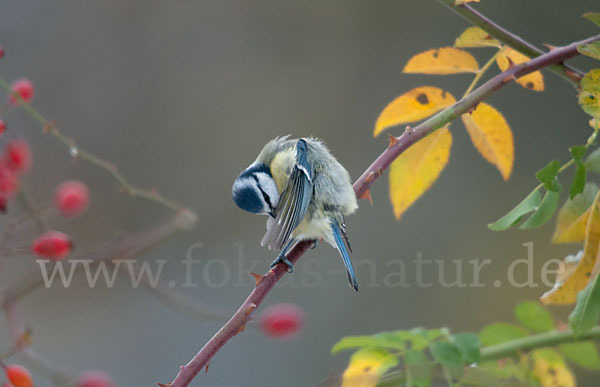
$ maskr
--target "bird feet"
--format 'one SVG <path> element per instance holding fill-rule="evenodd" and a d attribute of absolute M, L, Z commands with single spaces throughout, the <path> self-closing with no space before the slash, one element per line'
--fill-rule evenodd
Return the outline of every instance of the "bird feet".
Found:
<path fill-rule="evenodd" d="M 294 268 L 294 266 L 291 261 L 289 261 L 285 255 L 286 254 L 281 253 L 271 264 L 270 267 L 272 268 L 278 264 L 280 263 L 284 263 L 287 267 L 287 271 L 288 273 L 292 273 Z"/>

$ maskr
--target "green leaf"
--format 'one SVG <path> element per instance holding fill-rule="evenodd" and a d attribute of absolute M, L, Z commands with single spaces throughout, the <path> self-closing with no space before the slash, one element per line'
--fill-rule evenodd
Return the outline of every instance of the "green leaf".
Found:
<path fill-rule="evenodd" d="M 430 344 L 430 349 L 433 356 L 443 367 L 446 378 L 450 386 L 454 386 L 462 374 L 463 366 L 464 365 L 461 354 L 456 346 L 447 341 L 435 341 Z"/>
<path fill-rule="evenodd" d="M 411 348 L 415 350 L 422 350 L 427 347 L 429 343 L 443 336 L 448 335 L 447 329 L 433 329 L 429 330 L 422 328 L 414 328 L 407 332 L 404 331 L 402 332 L 410 334 Z"/>
<path fill-rule="evenodd" d="M 514 312 L 516 319 L 526 328 L 534 332 L 546 332 L 554 329 L 555 325 L 552 317 L 548 310 L 537 302 L 529 301 L 522 301 L 515 307 Z"/>
<path fill-rule="evenodd" d="M 586 152 L 586 147 L 582 145 L 577 145 L 579 146 L 573 146 L 569 148 L 569 150 L 575 163 L 578 165 L 582 163 L 583 158 Z"/>
<path fill-rule="evenodd" d="M 534 190 L 520 203 L 508 213 L 494 223 L 488 224 L 488 228 L 494 231 L 498 231 L 505 230 L 519 222 L 524 215 L 535 210 L 540 205 L 542 198 L 538 190 Z"/>
<path fill-rule="evenodd" d="M 536 228 L 541 226 L 551 219 L 558 206 L 559 198 L 559 193 L 555 192 L 547 191 L 542 201 L 539 206 L 535 211 L 523 224 L 518 227 L 521 229 L 529 229 Z"/>
<path fill-rule="evenodd" d="M 455 345 L 447 341 L 435 341 L 430 344 L 430 349 L 433 356 L 438 362 L 444 365 L 455 365 L 462 366 L 463 362 L 461 354 L 458 349 Z"/>
<path fill-rule="evenodd" d="M 528 336 L 528 332 L 523 328 L 513 324 L 498 322 L 499 323 L 494 323 L 487 326 L 482 329 L 479 334 L 479 338 L 482 346 L 489 346 L 499 344 L 508 341 Z"/>
<path fill-rule="evenodd" d="M 586 333 L 597 324 L 600 317 L 600 278 L 597 274 L 588 284 L 585 288 L 578 293 L 576 299 L 577 299 L 576 306 L 568 318 L 569 326 L 576 337 Z"/>
<path fill-rule="evenodd" d="M 377 346 L 394 349 L 398 349 L 402 350 L 406 348 L 406 340 L 402 334 L 402 330 L 397 332 L 382 332 L 374 335 L 373 338 L 377 341 Z"/>
<path fill-rule="evenodd" d="M 429 360 L 423 351 L 409 350 L 405 356 L 405 364 L 407 375 L 407 380 L 406 387 L 429 387 L 432 382 L 432 368 Z"/>
<path fill-rule="evenodd" d="M 574 199 L 577 195 L 583 192 L 585 186 L 586 180 L 586 170 L 584 164 L 579 164 L 576 168 L 575 174 L 569 189 L 569 195 L 570 199 Z"/>
<path fill-rule="evenodd" d="M 600 370 L 600 358 L 595 344 L 590 341 L 585 341 L 581 342 L 569 343 L 559 345 L 559 348 L 563 355 L 570 361 L 586 369 L 593 370 Z"/>
<path fill-rule="evenodd" d="M 600 148 L 597 148 L 587 157 L 584 163 L 584 167 L 585 166 L 587 170 L 597 173 L 600 173 Z"/>
<path fill-rule="evenodd" d="M 450 340 L 453 345 L 457 348 L 466 363 L 475 363 L 479 362 L 480 356 L 480 344 L 479 339 L 477 334 L 473 333 L 459 333 L 451 336 Z"/>
<path fill-rule="evenodd" d="M 600 60 L 600 41 L 598 41 L 588 44 L 584 44 L 577 46 L 577 49 L 580 54 L 588 56 L 595 59 Z"/>
<path fill-rule="evenodd" d="M 582 15 L 582 17 L 590 21 L 600 27 L 600 12 L 587 12 Z"/>
<path fill-rule="evenodd" d="M 371 336 L 349 336 L 343 338 L 335 344 L 331 351 L 333 355 L 343 350 L 361 348 L 370 347 L 394 349 L 405 349 L 405 340 L 401 337 L 390 332 L 384 332 Z"/>
<path fill-rule="evenodd" d="M 558 183 L 557 178 L 558 173 L 561 166 L 559 160 L 553 160 L 535 174 L 536 178 L 541 182 L 548 191 L 555 192 L 559 192 L 562 188 L 560 184 Z"/>

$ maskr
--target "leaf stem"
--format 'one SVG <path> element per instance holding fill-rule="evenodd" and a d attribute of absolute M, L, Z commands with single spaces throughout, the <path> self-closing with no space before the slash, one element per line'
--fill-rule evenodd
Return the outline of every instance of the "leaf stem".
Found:
<path fill-rule="evenodd" d="M 503 53 L 506 49 L 506 47 L 501 47 L 477 72 L 474 78 L 469 86 L 465 92 L 462 98 L 464 98 L 472 91 L 484 74 L 495 61 L 497 57 Z"/>
<path fill-rule="evenodd" d="M 145 190 L 132 185 L 118 169 L 115 165 L 105 160 L 100 158 L 89 152 L 80 148 L 73 139 L 68 137 L 61 133 L 55 123 L 47 119 L 36 109 L 30 104 L 22 99 L 20 95 L 12 90 L 12 88 L 8 82 L 0 77 L 0 88 L 4 89 L 8 94 L 15 97 L 19 102 L 19 106 L 23 108 L 29 115 L 43 127 L 45 131 L 51 134 L 67 147 L 72 157 L 82 159 L 108 172 L 112 178 L 116 181 L 127 194 L 133 197 L 137 197 L 152 201 L 165 207 L 174 212 L 182 210 L 182 206 L 175 202 L 167 199 L 157 192 L 153 190 Z"/>
<path fill-rule="evenodd" d="M 498 359 L 513 356 L 516 352 L 547 347 L 555 346 L 559 344 L 568 343 L 593 339 L 600 339 L 600 327 L 596 326 L 586 333 L 581 335 L 576 338 L 574 334 L 571 330 L 565 331 L 551 331 L 529 336 L 522 338 L 509 341 L 499 344 L 481 348 L 481 361 Z"/>

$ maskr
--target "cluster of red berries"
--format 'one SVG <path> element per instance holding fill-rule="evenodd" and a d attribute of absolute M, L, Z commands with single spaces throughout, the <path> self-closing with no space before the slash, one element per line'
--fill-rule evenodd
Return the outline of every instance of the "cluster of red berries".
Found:
<path fill-rule="evenodd" d="M 7 144 L 3 155 L 0 155 L 0 211 L 5 212 L 7 207 L 8 200 L 14 197 L 18 193 L 20 177 L 31 168 L 33 159 L 30 145 L 23 139 L 14 139 Z M 54 204 L 59 213 L 66 217 L 72 217 L 80 214 L 86 210 L 89 202 L 89 190 L 83 183 L 73 180 L 63 182 L 57 187 L 54 197 Z M 72 242 L 66 234 L 56 231 L 51 231 L 38 236 L 32 243 L 31 250 L 40 257 L 59 260 L 67 256 L 72 248 Z M 34 93 L 34 86 L 28 79 L 22 78 L 13 82 L 12 87 L 14 94 L 9 97 L 9 105 L 16 105 L 23 101 L 28 103 L 32 100 Z M 6 130 L 6 123 L 0 119 L 0 135 Z M 0 47 L 0 59 L 3 55 L 3 51 Z"/>
<path fill-rule="evenodd" d="M 54 200 L 54 205 L 60 214 L 66 217 L 73 217 L 78 215 L 85 211 L 89 203 L 89 191 L 86 185 L 79 181 L 75 180 L 68 180 L 58 185 L 55 191 Z M 30 249 L 38 256 L 49 259 L 58 260 L 65 258 L 71 252 L 73 245 L 71 240 L 68 235 L 58 231 L 49 231 L 35 238 Z"/>
<path fill-rule="evenodd" d="M 0 211 L 5 212 L 7 207 L 8 201 L 18 193 L 20 177 L 31 169 L 33 158 L 30 146 L 24 139 L 15 139 L 8 142 L 5 148 L 4 154 L 0 155 Z M 54 205 L 60 214 L 66 217 L 74 217 L 85 211 L 89 202 L 89 190 L 83 183 L 73 180 L 69 180 L 60 184 L 56 189 L 54 197 Z M 59 260 L 67 256 L 72 251 L 72 242 L 66 234 L 56 231 L 51 231 L 38 236 L 32 243 L 31 250 L 40 257 Z M 34 94 L 33 84 L 27 79 L 19 79 L 12 83 L 13 90 L 24 102 L 30 102 Z M 14 105 L 19 103 L 20 99 L 14 95 L 10 95 L 9 104 Z M 0 119 L 0 135 L 6 130 L 6 123 Z M 2 52 L 0 49 L 0 57 Z"/>

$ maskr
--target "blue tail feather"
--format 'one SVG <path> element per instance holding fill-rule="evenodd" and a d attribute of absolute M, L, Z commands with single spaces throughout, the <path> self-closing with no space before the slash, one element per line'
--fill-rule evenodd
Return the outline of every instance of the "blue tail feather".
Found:
<path fill-rule="evenodd" d="M 342 258 L 344 265 L 345 266 L 350 284 L 357 292 L 358 290 L 358 283 L 354 271 L 352 263 L 349 256 L 348 250 L 344 241 L 340 228 L 335 219 L 332 219 L 331 226 L 335 242 L 338 250 Z"/>

